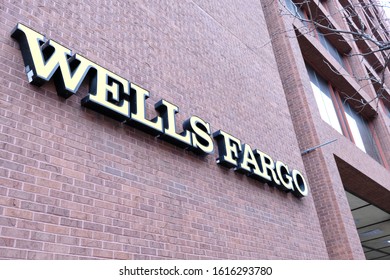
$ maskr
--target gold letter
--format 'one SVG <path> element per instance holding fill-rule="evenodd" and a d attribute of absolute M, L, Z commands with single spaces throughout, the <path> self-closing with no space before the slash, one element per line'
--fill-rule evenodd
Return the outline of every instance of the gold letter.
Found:
<path fill-rule="evenodd" d="M 149 99 L 149 92 L 135 84 L 131 83 L 131 118 L 128 123 L 133 126 L 139 128 L 148 133 L 154 136 L 163 133 L 163 125 L 162 118 L 158 116 L 151 120 L 146 120 L 146 106 L 145 102 L 148 97 Z"/>
<path fill-rule="evenodd" d="M 209 154 L 213 152 L 214 146 L 213 141 L 210 135 L 211 133 L 210 129 L 210 125 L 200 118 L 196 116 L 192 116 L 191 118 L 186 120 L 183 125 L 185 129 L 192 132 L 192 141 L 193 151 L 197 153 L 204 154 Z"/>
<path fill-rule="evenodd" d="M 162 99 L 157 103 L 155 105 L 156 110 L 159 112 L 163 120 L 164 128 L 164 132 L 161 136 L 161 138 L 170 142 L 182 148 L 187 148 L 192 146 L 191 139 L 191 134 L 189 131 L 185 130 L 180 134 L 176 132 L 176 121 L 175 114 L 179 112 L 179 108 L 173 104 L 167 101 Z"/>
<path fill-rule="evenodd" d="M 277 161 L 276 164 L 276 172 L 281 182 L 280 189 L 286 192 L 288 192 L 294 190 L 294 189 L 291 176 L 287 165 L 280 161 Z"/>
<path fill-rule="evenodd" d="M 251 173 L 247 175 L 254 177 L 261 176 L 261 172 L 259 168 L 258 163 L 255 156 L 252 151 L 250 146 L 247 144 L 242 144 L 243 150 L 240 154 L 239 159 L 239 164 L 237 170 L 238 172 L 245 173 Z"/>
<path fill-rule="evenodd" d="M 295 187 L 293 191 L 293 194 L 297 197 L 299 198 L 304 197 L 308 195 L 308 188 L 305 180 L 302 174 L 297 170 L 293 170 L 292 173 L 293 180 Z"/>
<path fill-rule="evenodd" d="M 21 49 L 25 65 L 25 69 L 29 83 L 40 86 L 51 79 L 54 74 L 55 83 L 58 95 L 67 98 L 76 92 L 87 74 L 93 63 L 79 55 L 72 55 L 71 50 L 63 46 L 52 40 L 48 40 L 41 34 L 19 23 L 15 28 L 11 36 L 19 42 Z"/>
<path fill-rule="evenodd" d="M 213 134 L 213 137 L 216 139 L 218 147 L 219 152 L 219 156 L 217 159 L 217 163 L 224 166 L 228 168 L 237 167 L 237 161 L 239 153 L 241 150 L 241 141 L 233 136 L 220 130 Z"/>
<path fill-rule="evenodd" d="M 266 180 L 274 186 L 276 185 L 276 186 L 281 184 L 275 172 L 275 165 L 273 159 L 268 155 L 258 150 L 254 151 L 259 157 L 260 160 L 259 165 L 261 169 L 260 176 Z"/>
<path fill-rule="evenodd" d="M 96 75 L 92 79 L 90 88 L 90 92 L 86 97 L 82 99 L 82 105 L 102 113 L 119 121 L 127 120 L 130 116 L 129 90 L 130 86 L 128 81 L 121 77 L 109 71 L 102 67 L 96 65 Z"/>

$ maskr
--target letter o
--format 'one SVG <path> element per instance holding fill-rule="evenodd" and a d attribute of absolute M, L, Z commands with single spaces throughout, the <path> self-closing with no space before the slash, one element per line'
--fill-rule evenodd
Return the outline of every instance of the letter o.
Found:
<path fill-rule="evenodd" d="M 294 169 L 292 172 L 292 176 L 294 185 L 294 190 L 292 191 L 295 196 L 299 198 L 304 197 L 306 197 L 308 194 L 308 189 L 307 184 L 303 176 L 299 171 Z"/>

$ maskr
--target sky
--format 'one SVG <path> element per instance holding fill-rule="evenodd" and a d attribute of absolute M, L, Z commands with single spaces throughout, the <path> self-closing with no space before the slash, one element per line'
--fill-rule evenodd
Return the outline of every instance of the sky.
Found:
<path fill-rule="evenodd" d="M 390 0 L 381 0 L 382 5 L 384 5 L 384 8 L 387 15 L 387 18 L 390 19 Z"/>

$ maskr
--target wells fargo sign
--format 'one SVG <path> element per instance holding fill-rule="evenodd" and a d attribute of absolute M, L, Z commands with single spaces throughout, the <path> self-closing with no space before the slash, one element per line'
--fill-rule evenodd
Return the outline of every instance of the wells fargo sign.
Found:
<path fill-rule="evenodd" d="M 176 132 L 176 115 L 180 110 L 175 104 L 163 99 L 155 104 L 155 108 L 158 113 L 156 117 L 150 120 L 146 118 L 146 102 L 150 92 L 78 54 L 73 54 L 71 50 L 35 31 L 24 25 L 19 23 L 13 31 L 11 36 L 19 42 L 25 65 L 25 70 L 29 83 L 40 86 L 53 78 L 58 95 L 67 99 L 77 92 L 84 80 L 89 80 L 89 93 L 82 99 L 81 104 L 86 107 L 108 116 L 116 120 L 133 126 L 182 148 L 187 148 L 196 153 L 206 155 L 212 153 L 214 149 L 214 138 L 218 147 L 218 154 L 217 163 L 228 168 L 233 168 L 237 172 L 243 173 L 259 181 L 266 183 L 285 192 L 291 192 L 297 197 L 303 197 L 308 195 L 308 188 L 302 173 L 294 169 L 290 170 L 287 165 L 280 161 L 275 161 L 268 155 L 261 151 L 254 149 L 228 133 L 221 130 L 211 133 L 210 124 L 199 117 L 193 115 L 183 123 L 183 132 Z"/>

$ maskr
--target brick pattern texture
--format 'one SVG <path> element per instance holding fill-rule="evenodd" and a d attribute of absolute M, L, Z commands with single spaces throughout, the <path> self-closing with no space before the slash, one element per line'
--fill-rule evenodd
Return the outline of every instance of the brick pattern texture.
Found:
<path fill-rule="evenodd" d="M 360 150 L 357 146 L 322 120 L 311 87 L 304 60 L 313 61 L 319 58 L 314 53 L 307 50 L 302 51 L 302 46 L 300 46 L 293 27 L 300 26 L 301 22 L 288 16 L 280 17 L 280 5 L 276 2 L 263 2 L 263 7 L 270 34 L 274 34 L 272 41 L 276 59 L 299 145 L 301 151 L 336 138 L 337 142 L 323 147 L 303 156 L 304 165 L 311 188 L 313 197 L 329 256 L 332 259 L 361 259 L 365 258 L 356 228 L 344 190 L 350 191 L 383 209 L 389 209 L 390 185 L 390 172 L 368 155 Z M 388 127 L 385 122 L 389 119 L 380 109 L 379 115 L 371 122 L 379 137 L 387 159 L 388 155 L 388 147 L 390 140 Z M 332 61 L 331 55 L 325 50 L 315 37 L 306 34 L 301 36 L 307 36 L 317 43 L 316 47 L 328 61 Z M 352 58 L 353 72 L 364 72 L 361 63 L 353 63 L 356 58 Z M 371 92 L 365 93 L 365 87 L 360 93 L 369 101 Z M 339 25 L 348 28 L 342 18 L 335 18 Z M 323 74 L 330 69 L 319 69 L 320 73 Z M 328 7 L 337 7 L 337 3 L 331 5 L 329 0 Z"/>
<path fill-rule="evenodd" d="M 327 259 L 328 255 L 312 196 L 301 200 L 217 165 L 216 154 L 200 157 L 80 106 L 80 100 L 89 92 L 86 84 L 67 101 L 57 96 L 53 82 L 37 87 L 28 84 L 18 44 L 10 36 L 11 30 L 20 22 L 150 91 L 151 97 L 148 101 L 148 117 L 156 116 L 152 104 L 163 98 L 179 106 L 178 123 L 193 115 L 200 116 L 211 124 L 212 130 L 222 129 L 249 144 L 303 172 L 304 167 L 268 33 L 260 1 L 250 0 L 243 5 L 240 1 L 86 1 L 20 1 L 2 0 L 0 7 L 0 259 L 234 259 Z"/>

